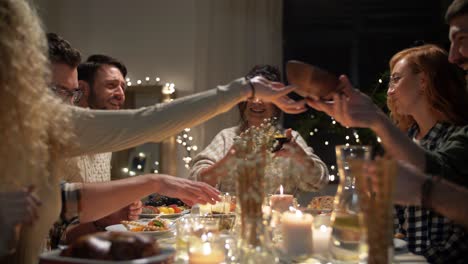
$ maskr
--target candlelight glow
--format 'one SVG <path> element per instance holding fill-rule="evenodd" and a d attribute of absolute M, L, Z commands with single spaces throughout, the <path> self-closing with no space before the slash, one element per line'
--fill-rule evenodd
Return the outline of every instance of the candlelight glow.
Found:
<path fill-rule="evenodd" d="M 204 255 L 210 255 L 212 251 L 210 243 L 203 243 L 202 250 Z"/>
<path fill-rule="evenodd" d="M 300 210 L 296 210 L 295 213 L 296 217 L 302 217 L 302 212 Z"/>

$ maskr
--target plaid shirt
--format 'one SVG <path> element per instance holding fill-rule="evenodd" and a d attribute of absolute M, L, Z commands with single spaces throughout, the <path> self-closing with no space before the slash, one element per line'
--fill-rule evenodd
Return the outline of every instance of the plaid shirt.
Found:
<path fill-rule="evenodd" d="M 462 227 L 455 225 L 448 219 L 440 215 L 433 211 L 417 206 L 396 206 L 395 231 L 401 233 L 405 234 L 408 240 L 408 248 L 412 253 L 424 255 L 430 263 L 468 263 L 468 236 Z M 429 151 L 437 151 L 452 134 L 457 131 L 457 127 L 444 123 L 437 123 L 419 143 L 421 147 Z M 413 138 L 418 132 L 418 127 L 414 126 L 409 131 L 409 136 Z"/>
<path fill-rule="evenodd" d="M 212 166 L 225 156 L 234 143 L 234 138 L 240 134 L 238 126 L 224 129 L 216 135 L 210 144 L 193 159 L 189 177 L 193 180 L 199 180 L 200 172 L 204 169 Z M 297 144 L 304 150 L 308 158 L 314 161 L 315 164 L 314 171 L 305 173 L 282 183 L 287 191 L 295 190 L 296 187 L 305 191 L 316 191 L 328 183 L 328 171 L 325 164 L 318 156 L 314 154 L 313 149 L 309 147 L 299 133 L 293 130 L 292 133 L 292 137 L 296 139 Z M 235 193 L 235 179 L 229 174 L 220 179 L 218 186 L 219 190 L 225 192 Z M 277 175 L 266 174 L 267 179 Z M 270 178 L 268 180 L 275 180 Z"/>

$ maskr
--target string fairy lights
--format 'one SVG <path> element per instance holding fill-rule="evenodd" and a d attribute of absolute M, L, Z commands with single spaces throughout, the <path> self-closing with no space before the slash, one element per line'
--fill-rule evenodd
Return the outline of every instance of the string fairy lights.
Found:
<path fill-rule="evenodd" d="M 192 154 L 198 150 L 198 148 L 196 145 L 192 145 L 193 139 L 193 138 L 190 134 L 191 129 L 189 128 L 185 128 L 177 137 L 176 142 L 183 147 L 184 151 L 185 150 L 183 158 L 182 158 L 185 164 L 185 168 L 189 169 L 190 167 L 190 163 L 192 160 Z"/>

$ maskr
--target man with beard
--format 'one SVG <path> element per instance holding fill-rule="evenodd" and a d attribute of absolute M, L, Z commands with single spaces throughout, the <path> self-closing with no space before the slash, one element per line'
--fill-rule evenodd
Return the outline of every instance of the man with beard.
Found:
<path fill-rule="evenodd" d="M 72 99 L 65 101 L 78 106 L 104 110 L 119 110 L 125 100 L 124 90 L 126 86 L 125 79 L 127 72 L 125 65 L 112 57 L 101 55 L 90 56 L 85 63 L 79 65 L 80 57 L 79 52 L 71 47 L 64 39 L 53 33 L 47 34 L 49 49 L 49 55 L 51 59 L 53 72 L 56 81 L 53 85 L 53 90 L 65 99 L 68 91 Z M 123 220 L 137 220 L 141 210 L 142 204 L 139 200 L 116 212 L 93 222 L 81 224 L 77 221 L 67 227 L 67 231 L 63 233 L 64 225 L 56 225 L 51 236 L 52 247 L 56 247 L 60 239 L 67 244 L 79 237 L 86 234 L 103 231 L 106 226 L 119 223 Z M 87 183 L 106 182 L 111 181 L 111 152 L 76 157 L 80 175 L 67 175 L 66 180 L 72 182 L 83 182 Z M 77 83 L 75 74 L 69 74 L 78 65 L 78 80 Z M 67 87 L 75 87 L 71 89 Z"/>
<path fill-rule="evenodd" d="M 126 66 L 121 62 L 114 58 L 104 55 L 92 55 L 83 63 L 78 66 L 78 74 L 79 86 L 83 94 L 83 98 L 79 101 L 81 106 L 99 110 L 120 110 L 125 101 L 125 92 L 126 84 L 125 79 L 127 72 Z M 126 207 L 112 214 L 93 222 L 68 226 L 66 234 L 62 238 L 68 244 L 80 237 L 87 234 L 105 230 L 106 226 L 120 223 L 123 220 L 137 220 L 142 209 L 142 202 L 139 200 Z M 78 157 L 78 164 L 81 175 L 81 179 L 85 182 L 105 182 L 111 180 L 111 157 L 112 153 L 103 153 Z"/>

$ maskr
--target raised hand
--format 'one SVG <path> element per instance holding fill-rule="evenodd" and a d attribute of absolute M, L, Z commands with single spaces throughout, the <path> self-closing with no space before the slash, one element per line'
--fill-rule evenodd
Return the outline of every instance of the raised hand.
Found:
<path fill-rule="evenodd" d="M 185 203 L 191 205 L 198 203 L 203 204 L 209 203 L 214 205 L 216 201 L 220 201 L 220 193 L 218 190 L 206 183 L 193 181 L 177 177 L 161 174 L 155 174 L 154 176 L 158 184 L 158 188 L 154 191 L 159 194 L 180 199 Z"/>
<path fill-rule="evenodd" d="M 372 128 L 378 122 L 379 118 L 383 113 L 372 101 L 370 97 L 353 88 L 347 76 L 341 75 L 339 79 L 340 83 L 339 84 L 338 92 L 333 94 L 333 101 L 324 101 L 308 98 L 306 100 L 309 106 L 319 111 L 322 111 L 331 116 L 342 125 L 348 127 L 355 127 Z"/>
<path fill-rule="evenodd" d="M 307 110 L 304 100 L 296 101 L 292 100 L 286 95 L 297 88 L 293 86 L 285 86 L 283 83 L 270 81 L 261 76 L 257 76 L 249 80 L 255 88 L 255 97 L 259 98 L 266 102 L 272 102 L 285 113 L 294 114 L 302 113 Z"/>

